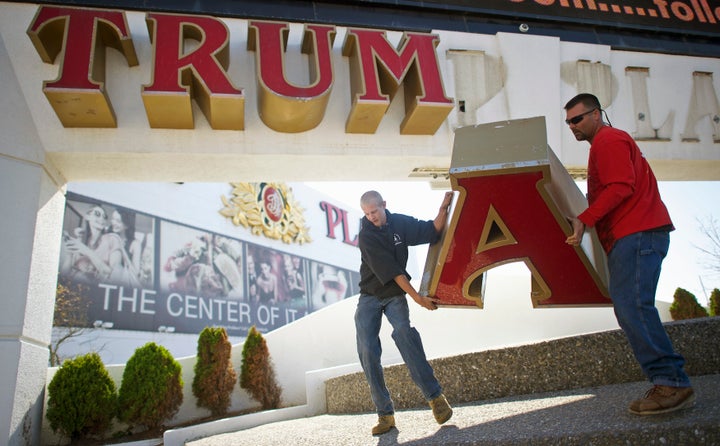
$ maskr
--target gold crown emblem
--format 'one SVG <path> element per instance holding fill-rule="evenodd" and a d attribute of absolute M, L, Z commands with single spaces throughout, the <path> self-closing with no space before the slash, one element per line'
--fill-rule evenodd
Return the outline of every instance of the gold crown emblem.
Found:
<path fill-rule="evenodd" d="M 233 188 L 231 197 L 220 196 L 224 207 L 218 212 L 225 217 L 230 219 L 234 225 L 249 228 L 254 235 L 263 235 L 272 239 L 281 240 L 285 243 L 296 243 L 301 244 L 313 241 L 309 234 L 309 228 L 305 228 L 304 209 L 294 200 L 292 189 L 283 183 L 263 183 L 230 183 Z"/>

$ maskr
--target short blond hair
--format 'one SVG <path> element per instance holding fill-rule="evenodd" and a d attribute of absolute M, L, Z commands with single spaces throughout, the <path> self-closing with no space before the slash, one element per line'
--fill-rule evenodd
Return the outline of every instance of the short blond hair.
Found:
<path fill-rule="evenodd" d="M 360 203 L 361 207 L 365 205 L 371 204 L 382 205 L 384 201 L 380 193 L 373 190 L 371 190 L 366 192 L 362 195 L 360 199 Z"/>

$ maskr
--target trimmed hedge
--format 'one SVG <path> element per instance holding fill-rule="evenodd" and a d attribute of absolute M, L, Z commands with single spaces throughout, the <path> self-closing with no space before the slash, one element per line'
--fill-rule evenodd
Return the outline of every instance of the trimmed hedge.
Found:
<path fill-rule="evenodd" d="M 276 380 L 274 369 L 266 342 L 261 333 L 253 325 L 249 331 L 243 347 L 242 356 L 243 360 L 241 369 L 240 384 L 241 388 L 246 389 L 250 394 L 252 398 L 260 402 L 263 410 L 278 408 L 280 406 L 282 390 Z"/>
<path fill-rule="evenodd" d="M 180 365 L 165 348 L 151 342 L 137 349 L 127 363 L 123 375 L 118 399 L 119 405 L 119 419 L 131 425 L 143 425 L 150 431 L 161 430 L 164 421 L 170 419 L 178 412 L 183 400 L 183 385 Z"/>
<path fill-rule="evenodd" d="M 720 316 L 720 289 L 715 288 L 711 293 L 709 300 L 709 314 L 712 316 Z"/>
<path fill-rule="evenodd" d="M 204 407 L 210 410 L 213 416 L 220 416 L 226 414 L 231 401 L 231 396 L 237 377 L 231 362 L 231 354 L 232 346 L 228 339 L 226 329 L 217 327 L 207 327 L 199 334 L 197 352 L 197 361 L 194 368 L 194 376 L 192 386 L 193 395 L 197 398 L 197 407 Z"/>
<path fill-rule="evenodd" d="M 70 438 L 72 443 L 95 436 L 102 436 L 109 428 L 117 412 L 117 393 L 115 384 L 103 364 L 100 357 L 97 353 L 90 353 L 73 359 L 66 360 L 58 370 L 48 386 L 48 399 L 46 416 L 52 429 Z"/>
<path fill-rule="evenodd" d="M 674 299 L 669 310 L 673 320 L 680 320 L 704 317 L 708 316 L 707 310 L 699 304 L 696 297 L 688 291 L 681 288 L 677 288 L 674 294 Z"/>

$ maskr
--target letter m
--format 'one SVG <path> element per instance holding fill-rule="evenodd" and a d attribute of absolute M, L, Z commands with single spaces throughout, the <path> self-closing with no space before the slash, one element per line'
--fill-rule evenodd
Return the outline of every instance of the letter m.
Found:
<path fill-rule="evenodd" d="M 400 126 L 400 133 L 408 135 L 433 135 L 444 121 L 453 107 L 453 101 L 445 95 L 440 69 L 435 49 L 439 41 L 438 35 L 418 33 L 404 33 L 397 50 L 393 48 L 387 39 L 384 31 L 360 29 L 349 29 L 343 46 L 343 55 L 349 57 L 352 107 L 346 123 L 346 133 L 374 133 L 387 110 L 400 85 L 404 83 L 405 102 L 405 117 Z"/>

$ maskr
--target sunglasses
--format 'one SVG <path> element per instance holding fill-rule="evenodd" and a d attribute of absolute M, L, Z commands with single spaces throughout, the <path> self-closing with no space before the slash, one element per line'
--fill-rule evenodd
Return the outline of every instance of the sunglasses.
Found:
<path fill-rule="evenodd" d="M 576 125 L 581 122 L 584 118 L 584 116 L 596 110 L 598 108 L 594 108 L 592 109 L 573 117 L 574 118 L 566 119 L 565 122 L 568 125 Z"/>
<path fill-rule="evenodd" d="M 106 218 L 106 215 L 101 211 L 97 209 L 89 209 L 86 214 L 89 216 L 99 217 L 104 218 Z"/>

